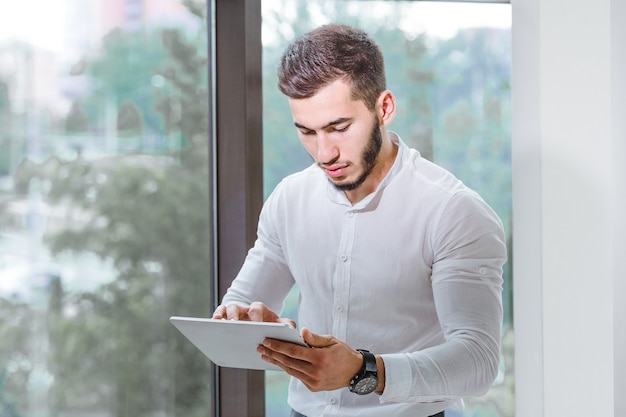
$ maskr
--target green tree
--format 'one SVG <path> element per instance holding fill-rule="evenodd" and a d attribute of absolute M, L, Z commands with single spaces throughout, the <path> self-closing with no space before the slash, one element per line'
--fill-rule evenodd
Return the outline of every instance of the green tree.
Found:
<path fill-rule="evenodd" d="M 210 374 L 207 360 L 190 344 L 181 338 L 168 322 L 170 315 L 207 315 L 211 288 L 209 265 L 208 220 L 207 147 L 198 145 L 182 151 L 183 164 L 153 160 L 139 165 L 131 158 L 121 158 L 110 164 L 88 164 L 77 161 L 61 165 L 53 181 L 50 197 L 51 202 L 70 201 L 75 209 L 93 214 L 94 220 L 77 229 L 67 229 L 50 237 L 52 253 L 90 251 L 104 258 L 112 259 L 119 273 L 115 281 L 94 292 L 65 296 L 61 303 L 66 313 L 55 315 L 51 312 L 51 368 L 55 374 L 54 397 L 56 409 L 78 408 L 112 410 L 116 416 L 143 416 L 162 410 L 175 411 L 177 415 L 201 415 L 206 412 L 210 398 L 206 391 Z"/>
<path fill-rule="evenodd" d="M 201 29 L 195 34 L 169 29 L 132 34 L 115 31 L 104 41 L 102 50 L 84 60 L 84 70 L 98 87 L 80 101 L 92 126 L 98 126 L 101 109 L 98 101 L 103 92 L 120 108 L 123 102 L 131 103 L 134 117 L 119 120 L 118 127 L 128 127 L 138 133 L 140 120 L 144 134 L 148 131 L 169 138 L 174 132 L 179 145 L 156 152 L 87 160 L 80 155 L 73 161 L 58 160 L 44 166 L 26 162 L 16 172 L 15 192 L 25 196 L 33 179 L 38 178 L 50 184 L 46 197 L 47 204 L 69 210 L 65 227 L 47 236 L 46 241 L 53 255 L 92 253 L 113 264 L 116 276 L 112 282 L 88 292 L 65 292 L 60 282 L 52 286 L 47 318 L 49 345 L 48 371 L 55 377 L 50 392 L 51 415 L 57 415 L 72 410 L 78 413 L 101 411 L 117 416 L 150 416 L 160 413 L 170 415 L 205 416 L 210 412 L 211 376 L 209 361 L 170 325 L 168 319 L 172 315 L 209 315 L 212 290 L 209 210 L 208 79 L 205 10 L 200 3 L 188 1 L 188 6 L 197 16 Z M 13 332 L 15 338 L 19 336 L 1 320 L 0 331 Z M 17 380 L 3 381 L 0 377 L 0 383 L 16 385 Z M 20 346 L 17 339 L 9 347 Z M 3 305 L 0 312 L 11 311 Z M 20 408 L 19 399 L 13 402 Z M 34 337 L 29 333 L 20 337 Z M 22 402 L 25 389 L 20 393 Z"/>
<path fill-rule="evenodd" d="M 23 415 L 20 410 L 24 410 L 26 406 L 26 398 L 20 395 L 27 390 L 31 369 L 28 361 L 30 341 L 30 325 L 33 319 L 33 312 L 25 305 L 0 298 L 0 347 L 0 417 L 18 417 Z"/>
<path fill-rule="evenodd" d="M 207 46 L 206 30 L 190 33 L 177 28 L 166 27 L 138 32 L 126 32 L 116 28 L 103 39 L 102 49 L 85 56 L 72 68 L 71 75 L 87 77 L 90 91 L 74 104 L 66 122 L 66 132 L 73 132 L 91 125 L 94 130 L 126 138 L 144 135 L 163 139 L 138 148 L 143 151 L 159 152 L 179 149 L 198 134 L 207 136 L 208 128 L 207 106 L 197 105 L 206 101 L 208 80 L 207 67 Z M 206 13 L 206 7 L 195 1 L 185 1 L 186 6 L 201 20 L 200 15 Z"/>

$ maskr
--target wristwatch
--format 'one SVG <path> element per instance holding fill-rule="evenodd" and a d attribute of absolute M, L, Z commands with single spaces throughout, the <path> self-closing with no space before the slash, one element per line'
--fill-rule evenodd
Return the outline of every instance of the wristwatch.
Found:
<path fill-rule="evenodd" d="M 366 350 L 358 349 L 356 350 L 361 353 L 363 357 L 363 364 L 358 374 L 354 376 L 350 382 L 349 389 L 352 392 L 361 395 L 369 394 L 369 393 L 374 392 L 378 384 L 378 377 L 376 360 L 375 355 Z"/>

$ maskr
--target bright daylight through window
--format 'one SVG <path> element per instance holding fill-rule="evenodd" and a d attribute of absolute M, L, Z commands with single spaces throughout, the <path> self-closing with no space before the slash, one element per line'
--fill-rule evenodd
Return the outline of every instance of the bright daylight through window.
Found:
<path fill-rule="evenodd" d="M 207 416 L 211 414 L 210 363 L 180 336 L 167 319 L 172 315 L 207 315 L 211 296 L 209 220 L 208 89 L 206 2 L 202 0 L 26 0 L 0 3 L 0 415 L 4 417 L 51 416 Z"/>
<path fill-rule="evenodd" d="M 298 140 L 286 99 L 277 89 L 276 67 L 281 54 L 287 44 L 297 36 L 321 24 L 332 22 L 342 22 L 362 28 L 374 37 L 385 54 L 388 88 L 396 94 L 399 112 L 389 129 L 399 134 L 408 145 L 416 148 L 426 157 L 447 168 L 469 186 L 479 192 L 496 211 L 504 223 L 509 251 L 509 262 L 505 263 L 503 300 L 504 308 L 502 359 L 499 374 L 490 392 L 482 397 L 467 401 L 463 415 L 449 411 L 445 416 L 488 417 L 509 417 L 514 415 L 514 402 L 511 232 L 511 122 L 510 99 L 511 45 L 510 33 L 511 19 L 511 5 L 446 2 L 400 1 L 263 0 L 263 89 L 264 111 L 264 190 L 266 197 L 284 176 L 310 165 L 312 161 Z M 266 372 L 266 410 L 269 417 L 286 416 L 289 411 L 286 401 L 288 378 L 284 373 Z M 287 301 L 284 314 L 297 319 L 298 290 L 293 290 Z"/>

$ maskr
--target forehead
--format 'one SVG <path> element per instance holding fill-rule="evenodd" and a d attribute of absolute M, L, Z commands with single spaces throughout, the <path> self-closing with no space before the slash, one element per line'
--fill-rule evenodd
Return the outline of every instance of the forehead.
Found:
<path fill-rule="evenodd" d="M 353 100 L 352 94 L 351 84 L 343 80 L 336 80 L 320 89 L 316 94 L 308 98 L 300 99 L 289 99 L 289 105 L 293 116 L 294 122 L 311 129 L 316 129 L 324 126 L 331 121 L 340 118 L 356 118 L 367 115 L 369 111 L 362 100 Z"/>

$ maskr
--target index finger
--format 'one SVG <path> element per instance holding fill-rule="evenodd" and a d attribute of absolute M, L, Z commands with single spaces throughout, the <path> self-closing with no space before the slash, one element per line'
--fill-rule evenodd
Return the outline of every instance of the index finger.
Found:
<path fill-rule="evenodd" d="M 212 318 L 215 319 L 221 319 L 225 318 L 226 308 L 227 307 L 223 305 L 219 305 L 215 310 L 213 313 Z"/>

